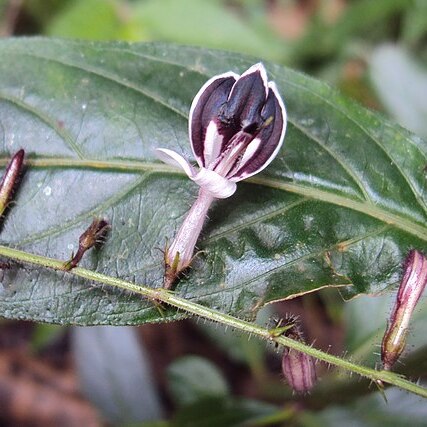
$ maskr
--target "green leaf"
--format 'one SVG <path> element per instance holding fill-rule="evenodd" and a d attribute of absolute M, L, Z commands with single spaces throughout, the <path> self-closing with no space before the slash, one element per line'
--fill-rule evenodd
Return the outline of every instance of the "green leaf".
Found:
<path fill-rule="evenodd" d="M 150 36 L 141 17 L 137 14 L 136 5 L 122 0 L 75 0 L 64 7 L 57 13 L 45 27 L 45 33 L 50 36 L 94 40 L 115 40 L 138 41 L 150 39 Z"/>
<path fill-rule="evenodd" d="M 415 45 L 419 43 L 420 46 L 423 46 L 423 41 L 427 33 L 427 28 L 425 24 L 427 21 L 427 3 L 420 1 L 415 1 L 407 11 L 405 15 L 403 20 L 402 31 L 402 39 L 406 44 Z M 424 53 L 425 51 L 425 45 L 424 47 Z"/>
<path fill-rule="evenodd" d="M 377 39 L 384 40 L 384 34 L 389 33 L 391 27 L 390 22 L 394 16 L 407 10 L 412 9 L 415 3 L 411 0 L 379 0 L 375 1 L 367 0 L 360 0 L 348 4 L 341 15 L 335 20 L 325 19 L 321 12 L 314 16 L 310 23 L 309 28 L 304 37 L 296 41 L 293 47 L 293 59 L 300 62 L 324 59 L 337 54 L 341 52 L 357 39 L 368 40 Z"/>
<path fill-rule="evenodd" d="M 48 39 L 13 39 L 0 41 L 0 139 L 4 157 L 24 147 L 30 163 L 0 236 L 3 243 L 34 253 L 68 260 L 80 236 L 96 214 L 108 218 L 112 228 L 106 245 L 87 254 L 80 265 L 103 273 L 154 286 L 163 285 L 163 250 L 167 239 L 172 239 L 197 193 L 197 187 L 181 173 L 157 161 L 152 151 L 156 146 L 174 149 L 191 158 L 187 132 L 187 115 L 191 100 L 208 77 L 227 70 L 244 71 L 255 59 L 236 54 L 163 44 L 94 43 Z M 322 83 L 285 68 L 266 63 L 270 78 L 276 82 L 287 104 L 289 122 L 285 144 L 278 157 L 263 173 L 239 185 L 234 197 L 216 202 L 198 245 L 203 252 L 196 257 L 193 267 L 175 288 L 178 295 L 234 315 L 251 318 L 263 304 L 317 290 L 327 286 L 339 286 L 347 296 L 380 291 L 399 281 L 400 265 L 409 248 L 427 249 L 426 181 L 424 171 L 427 159 L 427 144 L 376 113 L 369 112 Z M 0 289 L 0 312 L 4 317 L 77 324 L 133 324 L 183 317 L 173 310 L 161 315 L 153 303 L 114 289 L 92 287 L 90 283 L 67 274 L 26 266 L 4 271 Z"/>
<path fill-rule="evenodd" d="M 33 333 L 31 339 L 31 349 L 36 352 L 42 350 L 66 332 L 67 328 L 58 325 L 50 324 L 44 324 L 40 323 L 35 325 Z"/>
<path fill-rule="evenodd" d="M 397 427 L 407 426 L 416 427 L 422 427 L 426 425 L 427 410 L 427 406 L 422 398 L 407 393 L 395 388 L 385 390 L 387 401 L 385 401 L 383 395 L 379 392 L 358 400 L 351 405 L 344 407 L 332 407 L 321 412 L 312 414 L 306 413 L 301 416 L 298 426 L 303 427 L 308 427 L 314 425 L 321 427 L 336 427 L 346 425 L 350 425 L 356 427 L 380 427 L 384 426 Z"/>
<path fill-rule="evenodd" d="M 204 0 L 149 0 L 131 3 L 121 0 L 75 0 L 54 17 L 47 27 L 46 33 L 50 36 L 60 37 L 81 38 L 93 40 L 108 40 L 117 39 L 131 41 L 141 41 L 158 40 L 225 49 L 256 55 L 261 55 L 265 58 L 280 61 L 284 56 L 284 43 L 273 34 L 256 29 L 220 1 Z"/>
<path fill-rule="evenodd" d="M 174 0 L 147 0 L 136 5 L 134 19 L 147 35 L 146 39 L 168 41 L 215 48 L 219 48 L 261 56 L 268 59 L 280 61 L 284 57 L 285 49 L 284 42 L 273 34 L 269 34 L 244 21 L 244 14 L 233 13 L 232 9 L 224 1 L 200 0 L 182 0 L 178 2 Z"/>
<path fill-rule="evenodd" d="M 100 40 L 116 39 L 128 24 L 126 18 L 122 15 L 126 15 L 124 10 L 125 6 L 114 0 L 78 0 L 71 3 L 53 18 L 46 28 L 47 35 L 62 37 L 71 37 Z"/>
<path fill-rule="evenodd" d="M 185 356 L 173 362 L 168 368 L 167 373 L 169 389 L 173 397 L 175 403 L 182 406 L 192 404 L 200 400 L 208 398 L 221 397 L 228 395 L 228 387 L 224 378 L 215 365 L 203 358 L 196 356 Z"/>

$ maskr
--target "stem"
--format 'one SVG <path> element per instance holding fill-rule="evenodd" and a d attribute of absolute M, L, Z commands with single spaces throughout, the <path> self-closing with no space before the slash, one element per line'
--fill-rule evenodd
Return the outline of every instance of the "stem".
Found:
<path fill-rule="evenodd" d="M 356 373 L 370 379 L 379 385 L 383 382 L 396 386 L 423 397 L 427 398 L 427 389 L 413 383 L 390 371 L 378 371 L 323 352 L 308 345 L 285 336 L 274 336 L 268 329 L 201 305 L 182 298 L 163 288 L 152 288 L 136 284 L 79 267 L 65 273 L 103 284 L 127 290 L 144 296 L 152 300 L 160 301 L 194 315 L 223 324 L 269 341 L 276 342 L 281 345 L 303 352 L 325 362 Z M 0 245 L 0 255 L 14 260 L 63 271 L 64 261 L 33 254 Z"/>

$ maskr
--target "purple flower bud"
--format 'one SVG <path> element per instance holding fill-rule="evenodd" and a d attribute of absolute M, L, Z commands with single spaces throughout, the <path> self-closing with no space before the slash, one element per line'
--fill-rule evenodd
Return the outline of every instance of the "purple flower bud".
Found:
<path fill-rule="evenodd" d="M 195 168 L 179 154 L 169 149 L 157 149 L 157 155 L 162 161 L 181 168 L 188 176 L 200 186 L 199 196 L 186 218 L 173 242 L 165 251 L 165 261 L 166 269 L 164 286 L 169 289 L 178 274 L 190 264 L 196 243 L 204 222 L 208 209 L 215 198 L 228 198 L 236 191 L 236 183 L 261 171 L 275 158 L 283 142 L 286 128 L 286 112 L 284 104 L 273 82 L 268 82 L 264 66 L 260 63 L 252 66 L 240 76 L 232 72 L 215 76 L 205 83 L 193 100 L 189 116 L 189 131 L 192 150 L 200 169 Z"/>
<path fill-rule="evenodd" d="M 20 174 L 22 171 L 25 152 L 22 148 L 14 155 L 8 164 L 5 172 L 0 183 L 0 216 L 2 215 L 6 208 L 11 198 Z"/>
<path fill-rule="evenodd" d="M 72 259 L 64 263 L 64 269 L 68 271 L 76 267 L 86 252 L 98 243 L 103 241 L 105 237 L 107 232 L 110 227 L 108 223 L 105 219 L 98 218 L 94 218 L 91 224 L 79 238 L 79 245 L 78 249 L 76 253 L 72 258 Z"/>
<path fill-rule="evenodd" d="M 293 349 L 286 348 L 284 350 L 282 358 L 282 371 L 286 380 L 293 390 L 299 393 L 304 393 L 310 391 L 315 384 L 317 379 L 316 374 L 315 363 L 313 357 Z"/>
<path fill-rule="evenodd" d="M 381 349 L 381 356 L 384 369 L 390 370 L 400 356 L 405 347 L 409 323 L 413 312 L 427 284 L 427 258 L 420 252 L 416 250 L 411 250 L 406 259 L 404 267 L 404 273 L 396 298 L 395 304 L 388 323 L 388 327 L 383 339 Z"/>

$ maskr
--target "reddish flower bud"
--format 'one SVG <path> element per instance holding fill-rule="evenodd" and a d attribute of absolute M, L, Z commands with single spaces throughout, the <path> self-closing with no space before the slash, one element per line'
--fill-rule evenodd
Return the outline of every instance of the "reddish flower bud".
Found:
<path fill-rule="evenodd" d="M 7 206 L 10 199 L 13 191 L 22 169 L 25 152 L 22 148 L 13 156 L 7 167 L 0 184 L 0 215 L 2 215 Z"/>
<path fill-rule="evenodd" d="M 400 356 L 405 347 L 409 323 L 413 312 L 427 284 L 427 258 L 420 252 L 416 250 L 411 250 L 406 259 L 404 267 L 404 274 L 398 290 L 394 307 L 389 320 L 387 330 L 383 338 L 381 350 L 381 357 L 384 369 L 390 370 Z"/>
<path fill-rule="evenodd" d="M 107 221 L 103 219 L 95 218 L 91 224 L 79 238 L 79 246 L 78 250 L 71 260 L 66 262 L 64 265 L 64 269 L 68 271 L 76 267 L 82 258 L 86 251 L 95 246 L 98 242 L 102 241 L 109 227 L 110 227 Z"/>
<path fill-rule="evenodd" d="M 198 165 L 198 169 L 189 163 L 182 155 L 164 147 L 157 149 L 157 155 L 162 161 L 182 169 L 188 177 L 200 186 L 199 197 L 188 214 L 176 237 L 165 252 L 165 271 L 164 288 L 170 288 L 179 274 L 190 265 L 197 240 L 203 226 L 207 212 L 214 199 L 231 197 L 237 189 L 236 183 L 252 176 L 263 170 L 276 156 L 283 142 L 286 129 L 286 109 L 275 84 L 267 79 L 267 74 L 263 65 L 259 63 L 254 65 L 240 75 L 233 72 L 227 72 L 213 77 L 206 82 L 194 98 L 189 115 L 189 133 L 192 150 Z"/>
<path fill-rule="evenodd" d="M 285 347 L 282 356 L 282 371 L 286 380 L 293 390 L 299 393 L 304 393 L 310 391 L 313 387 L 317 380 L 315 364 L 315 359 L 311 356 L 296 350 Z M 297 341 L 304 342 L 302 331 L 301 331 L 298 318 L 289 314 L 285 319 L 274 320 L 275 327 L 269 331 L 272 337 L 276 337 L 282 335 Z"/>
<path fill-rule="evenodd" d="M 285 348 L 282 357 L 282 371 L 286 380 L 293 390 L 299 393 L 304 393 L 310 391 L 315 384 L 317 379 L 316 374 L 315 363 L 313 357 L 293 349 Z"/>

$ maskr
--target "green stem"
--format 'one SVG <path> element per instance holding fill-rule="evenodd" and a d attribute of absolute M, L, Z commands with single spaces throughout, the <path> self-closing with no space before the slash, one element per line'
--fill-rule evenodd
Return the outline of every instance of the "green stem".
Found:
<path fill-rule="evenodd" d="M 107 285 L 124 289 L 144 296 L 150 299 L 161 301 L 191 314 L 235 328 L 268 341 L 272 341 L 284 346 L 303 352 L 329 364 L 351 371 L 368 378 L 379 385 L 384 382 L 427 398 L 427 389 L 413 383 L 390 371 L 380 371 L 356 364 L 347 360 L 321 351 L 303 343 L 284 336 L 273 336 L 269 330 L 257 325 L 217 311 L 182 298 L 167 290 L 162 288 L 155 289 L 119 279 L 82 268 L 77 267 L 67 273 L 76 276 Z M 58 270 L 64 271 L 64 261 L 40 256 L 0 245 L 0 255 L 15 260 Z"/>

